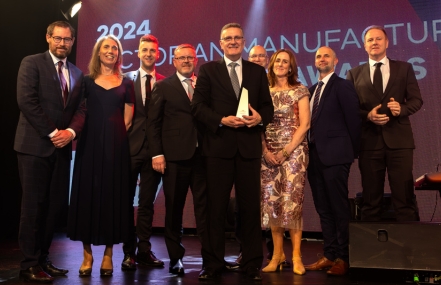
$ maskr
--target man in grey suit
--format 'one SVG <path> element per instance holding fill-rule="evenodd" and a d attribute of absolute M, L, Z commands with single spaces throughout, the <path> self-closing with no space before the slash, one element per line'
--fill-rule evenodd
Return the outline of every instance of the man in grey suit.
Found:
<path fill-rule="evenodd" d="M 21 63 L 17 80 L 17 99 L 20 110 L 20 115 L 15 137 L 14 148 L 17 152 L 19 172 L 22 189 L 22 200 L 19 233 L 19 245 L 24 257 L 20 265 L 20 278 L 26 281 L 39 282 L 53 282 L 53 276 L 61 276 L 66 274 L 68 270 L 55 267 L 48 258 L 55 225 L 62 209 L 68 207 L 68 200 L 72 146 L 71 142 L 82 129 L 84 123 L 86 111 L 82 95 L 83 73 L 65 58 L 70 54 L 75 38 L 75 31 L 69 23 L 60 21 L 48 25 L 46 39 L 49 45 L 49 51 L 25 57 Z"/>
<path fill-rule="evenodd" d="M 136 227 L 135 232 L 133 210 L 129 219 L 130 237 L 129 241 L 123 245 L 124 257 L 121 266 L 122 270 L 136 270 L 136 265 L 134 260 L 136 248 L 138 247 L 136 260 L 139 264 L 156 267 L 161 267 L 165 264 L 155 256 L 151 249 L 150 238 L 152 234 L 152 226 L 154 210 L 154 202 L 156 198 L 159 184 L 161 180 L 161 174 L 153 170 L 151 156 L 147 155 L 148 143 L 146 129 L 148 106 L 150 101 L 152 86 L 158 81 L 166 77 L 156 72 L 155 67 L 156 62 L 159 57 L 158 39 L 152 35 L 144 35 L 140 40 L 138 55 L 141 61 L 140 69 L 126 73 L 127 77 L 133 79 L 135 88 L 135 105 L 132 125 L 128 131 L 129 147 L 131 158 L 131 197 L 135 196 L 138 177 L 140 177 L 139 190 L 139 197 Z M 137 237 L 139 241 L 137 246 Z M 131 200 L 133 205 L 133 197 Z"/>

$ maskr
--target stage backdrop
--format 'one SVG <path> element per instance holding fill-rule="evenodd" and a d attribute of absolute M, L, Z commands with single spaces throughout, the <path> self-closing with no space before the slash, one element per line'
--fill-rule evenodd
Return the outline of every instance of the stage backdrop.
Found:
<path fill-rule="evenodd" d="M 154 34 L 160 41 L 160 58 L 157 65 L 157 71 L 167 76 L 173 74 L 172 56 L 174 48 L 181 43 L 190 43 L 196 47 L 199 65 L 223 56 L 219 46 L 220 30 L 225 23 L 238 22 L 243 26 L 246 41 L 243 57 L 247 58 L 248 51 L 256 44 L 263 45 L 270 55 L 279 48 L 287 48 L 294 51 L 298 60 L 300 80 L 309 87 L 317 81 L 317 73 L 314 67 L 314 54 L 318 47 L 326 45 L 335 50 L 339 59 L 336 73 L 344 78 L 348 70 L 365 62 L 368 58 L 363 46 L 363 30 L 371 24 L 384 25 L 389 37 L 389 46 L 387 54 L 390 58 L 412 63 L 419 83 L 424 102 L 422 109 L 411 118 L 417 148 L 414 157 L 414 177 L 433 171 L 440 162 L 441 138 L 440 92 L 441 88 L 440 72 L 441 62 L 441 1 L 413 0 L 391 0 L 355 1 L 351 0 L 329 1 L 310 0 L 306 1 L 274 0 L 177 1 L 173 0 L 96 0 L 84 2 L 80 11 L 77 44 L 77 65 L 86 73 L 93 45 L 99 37 L 112 33 L 121 40 L 124 51 L 124 72 L 140 68 L 137 53 L 139 38 L 145 34 Z M 441 221 L 441 212 L 436 191 L 419 191 L 417 197 L 421 218 L 425 221 Z M 318 218 L 314 206 L 308 184 L 305 190 L 304 217 L 304 231 L 321 231 Z M 349 186 L 351 198 L 361 191 L 360 176 L 356 161 L 351 170 Z M 154 226 L 164 226 L 164 203 L 161 191 L 156 204 Z M 191 199 L 187 199 L 184 227 L 195 227 Z"/>

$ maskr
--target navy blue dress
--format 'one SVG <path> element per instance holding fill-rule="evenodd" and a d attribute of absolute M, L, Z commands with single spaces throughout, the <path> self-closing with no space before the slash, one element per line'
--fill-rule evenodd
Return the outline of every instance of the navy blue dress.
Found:
<path fill-rule="evenodd" d="M 127 241 L 129 232 L 128 223 L 132 200 L 130 196 L 130 159 L 128 142 L 124 119 L 124 113 L 125 103 L 134 103 L 135 97 L 133 82 L 125 77 L 121 85 L 107 90 L 97 84 L 89 77 L 85 77 L 85 93 L 87 109 L 87 115 L 85 125 L 77 145 L 72 184 L 68 225 L 68 236 L 73 240 L 81 241 L 87 244 L 102 245 L 110 245 Z"/>

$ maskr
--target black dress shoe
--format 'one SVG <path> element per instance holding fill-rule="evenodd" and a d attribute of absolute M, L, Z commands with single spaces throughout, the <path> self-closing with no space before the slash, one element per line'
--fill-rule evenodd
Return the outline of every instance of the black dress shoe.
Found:
<path fill-rule="evenodd" d="M 224 261 L 224 268 L 229 271 L 236 271 L 240 268 L 240 264 L 236 262 L 230 262 Z"/>
<path fill-rule="evenodd" d="M 169 269 L 169 273 L 177 275 L 184 275 L 185 273 L 182 261 L 183 260 L 180 259 L 176 260 L 171 260 L 170 263 Z"/>
<path fill-rule="evenodd" d="M 257 268 L 249 268 L 248 270 L 247 268 L 246 274 L 248 278 L 254 281 L 262 281 L 262 276 L 261 278 L 260 270 Z"/>
<path fill-rule="evenodd" d="M 164 262 L 156 258 L 156 257 L 152 251 L 138 252 L 140 251 L 138 251 L 136 260 L 138 264 L 156 267 L 162 267 L 164 266 Z"/>
<path fill-rule="evenodd" d="M 109 277 L 113 275 L 113 269 L 106 269 L 100 268 L 100 276 L 105 277 Z"/>
<path fill-rule="evenodd" d="M 79 276 L 82 277 L 86 277 L 91 276 L 92 270 L 91 266 L 90 268 L 83 269 L 79 269 Z"/>
<path fill-rule="evenodd" d="M 220 275 L 207 270 L 203 269 L 200 273 L 198 277 L 198 279 L 203 280 L 211 280 L 215 279 L 220 278 Z"/>
<path fill-rule="evenodd" d="M 25 270 L 20 270 L 19 277 L 21 279 L 27 282 L 50 283 L 55 279 L 44 271 L 43 270 L 40 265 L 36 265 Z"/>
<path fill-rule="evenodd" d="M 121 269 L 124 270 L 135 270 L 137 269 L 135 260 L 134 259 L 130 254 L 126 254 L 125 253 L 124 258 L 121 264 Z"/>
<path fill-rule="evenodd" d="M 40 264 L 41 268 L 47 273 L 52 276 L 63 276 L 67 274 L 68 272 L 68 270 L 60 268 L 57 268 L 57 267 L 53 265 L 51 261 L 47 261 L 46 263 Z"/>

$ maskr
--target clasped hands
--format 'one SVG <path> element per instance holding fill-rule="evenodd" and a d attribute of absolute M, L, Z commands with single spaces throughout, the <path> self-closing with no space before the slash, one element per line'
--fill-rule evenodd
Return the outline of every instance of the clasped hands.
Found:
<path fill-rule="evenodd" d="M 74 137 L 74 136 L 70 131 L 66 130 L 58 130 L 58 131 L 51 139 L 52 142 L 56 148 L 62 148 L 68 144 Z"/>
<path fill-rule="evenodd" d="M 252 108 L 250 104 L 249 105 L 249 109 L 251 110 L 252 114 L 253 115 L 249 116 L 244 115 L 243 118 L 239 118 L 235 116 L 230 116 L 222 118 L 221 123 L 223 125 L 234 128 L 237 128 L 245 126 L 249 127 L 253 127 L 261 123 L 262 119 L 260 115 L 256 110 Z"/>
<path fill-rule="evenodd" d="M 274 154 L 268 151 L 265 154 L 263 157 L 264 159 L 269 165 L 274 166 L 280 165 L 288 158 L 283 155 L 283 151 L 282 150 Z"/>
<path fill-rule="evenodd" d="M 379 104 L 379 105 L 373 108 L 368 114 L 367 118 L 372 122 L 377 125 L 384 125 L 389 121 L 389 117 L 385 114 L 379 114 L 377 113 L 379 108 L 381 108 L 381 104 Z M 394 98 L 390 98 L 390 100 L 387 104 L 387 106 L 390 110 L 393 116 L 399 116 L 401 111 L 401 107 L 399 103 L 400 102 L 395 101 Z"/>

